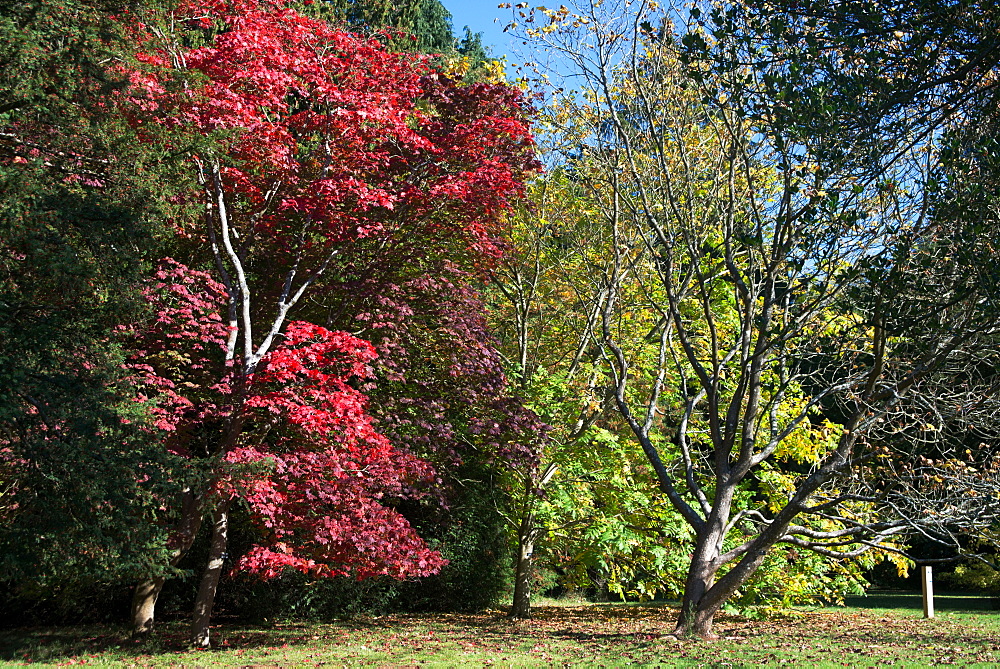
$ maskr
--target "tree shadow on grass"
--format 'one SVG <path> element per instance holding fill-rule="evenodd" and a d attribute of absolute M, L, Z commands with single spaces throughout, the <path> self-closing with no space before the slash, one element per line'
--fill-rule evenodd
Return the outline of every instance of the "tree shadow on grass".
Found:
<path fill-rule="evenodd" d="M 864 609 L 909 609 L 922 611 L 922 595 L 918 592 L 880 592 L 876 591 L 867 595 L 851 596 L 845 598 L 845 602 L 848 606 Z M 946 592 L 934 595 L 934 605 L 936 610 L 960 611 L 981 611 L 1000 610 L 1000 597 L 985 596 L 962 593 Z"/>
<path fill-rule="evenodd" d="M 0 630 L 0 661 L 31 662 L 52 662 L 109 653 L 125 658 L 139 658 L 155 655 L 182 655 L 190 651 L 188 623 L 179 621 L 160 624 L 150 635 L 135 637 L 123 626 L 99 625 L 60 627 L 37 627 Z M 270 626 L 223 623 L 212 626 L 213 648 L 218 650 L 267 648 L 314 641 L 314 627 L 307 623 L 280 623 Z M 347 636 L 356 632 L 392 629 L 392 623 L 376 620 L 344 621 L 336 626 Z"/>
<path fill-rule="evenodd" d="M 121 627 L 105 625 L 89 625 L 85 626 L 20 628 L 0 630 L 0 661 L 35 662 L 51 662 L 74 657 L 86 657 L 113 651 L 120 654 L 136 656 L 165 653 L 186 648 L 186 634 L 179 627 L 176 631 L 164 628 L 147 637 L 133 638 Z"/>
<path fill-rule="evenodd" d="M 325 622 L 277 622 L 254 626 L 226 620 L 212 628 L 217 651 L 237 651 L 236 655 L 218 654 L 218 662 L 235 663 L 243 652 L 258 651 L 258 661 L 304 645 L 323 655 L 335 648 L 377 654 L 379 662 L 399 662 L 418 652 L 425 658 L 447 657 L 451 662 L 466 656 L 454 654 L 468 651 L 474 658 L 506 653 L 511 649 L 542 659 L 544 650 L 627 658 L 633 653 L 656 653 L 676 645 L 694 652 L 705 643 L 694 640 L 667 640 L 676 622 L 677 610 L 673 605 L 641 605 L 538 607 L 530 621 L 512 621 L 500 610 L 481 613 L 398 614 Z M 733 649 L 757 652 L 763 645 L 799 647 L 823 637 L 840 649 L 878 645 L 898 647 L 938 641 L 978 648 L 988 638 L 954 623 L 929 624 L 915 616 L 878 613 L 877 608 L 905 608 L 919 595 L 868 598 L 865 612 L 855 609 L 824 609 L 753 621 L 729 615 L 718 616 L 716 630 Z M 27 662 L 63 662 L 71 659 L 142 665 L 154 661 L 177 665 L 212 662 L 203 656 L 188 657 L 187 624 L 181 620 L 161 624 L 149 638 L 132 638 L 124 628 L 105 625 L 0 630 L 0 661 Z M 356 657 L 357 662 L 372 660 L 370 656 Z M 973 606 L 966 597 L 961 605 Z M 328 657 L 341 657 L 340 651 Z"/>

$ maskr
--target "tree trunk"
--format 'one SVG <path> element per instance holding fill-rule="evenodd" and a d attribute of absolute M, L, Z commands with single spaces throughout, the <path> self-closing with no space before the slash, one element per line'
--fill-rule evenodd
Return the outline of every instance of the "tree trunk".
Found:
<path fill-rule="evenodd" d="M 208 561 L 202 577 L 194 608 L 191 632 L 191 643 L 198 648 L 210 648 L 210 623 L 213 605 L 224 562 L 228 539 L 228 515 L 229 501 L 220 504 L 213 515 L 213 529 Z"/>
<path fill-rule="evenodd" d="M 532 558 L 534 542 L 530 536 L 520 536 L 519 541 L 519 549 L 515 569 L 515 577 L 513 602 L 509 617 L 519 619 L 530 619 L 531 585 L 533 575 L 532 570 Z"/>
<path fill-rule="evenodd" d="M 593 601 L 604 603 L 611 602 L 611 597 L 610 588 L 607 575 L 602 571 L 591 566 L 587 571 L 591 581 L 593 590 Z"/>
<path fill-rule="evenodd" d="M 684 597 L 678 621 L 673 634 L 677 636 L 695 635 L 704 638 L 715 638 L 712 632 L 713 619 L 718 607 L 708 610 L 704 608 L 704 599 L 705 595 L 713 585 L 716 571 L 711 565 L 710 561 L 705 559 L 692 559 L 685 585 Z"/>
<path fill-rule="evenodd" d="M 202 517 L 201 499 L 189 490 L 183 494 L 181 516 L 169 539 L 173 547 L 169 563 L 169 567 L 175 567 L 191 547 L 201 527 Z M 133 634 L 145 634 L 152 630 L 155 620 L 155 606 L 166 579 L 163 575 L 141 581 L 136 587 L 131 604 L 131 618 Z"/>
<path fill-rule="evenodd" d="M 676 636 L 694 635 L 706 639 L 718 638 L 712 632 L 714 617 L 724 600 L 710 596 L 706 597 L 715 583 L 715 578 L 720 566 L 719 562 L 733 493 L 735 486 L 720 485 L 714 507 L 697 539 L 685 584 L 684 596 L 678 622 L 673 633 Z"/>
<path fill-rule="evenodd" d="M 719 567 L 718 562 L 719 550 L 707 551 L 704 556 L 697 552 L 692 562 L 685 588 L 685 595 L 679 620 L 674 632 L 675 636 L 689 634 L 698 636 L 705 639 L 714 639 L 719 638 L 712 631 L 714 617 L 723 605 L 748 579 L 757 569 L 763 561 L 770 549 L 770 545 L 752 548 L 742 559 L 719 580 L 715 580 Z"/>
<path fill-rule="evenodd" d="M 141 582 L 136 586 L 132 601 L 131 611 L 132 631 L 137 634 L 145 634 L 153 630 L 155 614 L 155 605 L 166 579 L 162 576 L 148 579 Z"/>

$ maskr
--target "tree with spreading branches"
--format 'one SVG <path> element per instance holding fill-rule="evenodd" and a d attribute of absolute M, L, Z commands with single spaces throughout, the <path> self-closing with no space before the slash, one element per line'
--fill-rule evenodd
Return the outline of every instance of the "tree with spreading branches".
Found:
<path fill-rule="evenodd" d="M 499 252 L 491 229 L 500 212 L 520 193 L 524 175 L 535 168 L 522 95 L 504 85 L 459 85 L 431 69 L 425 57 L 390 52 L 376 40 L 361 38 L 279 4 L 247 2 L 187 2 L 134 28 L 145 67 L 135 69 L 120 103 L 134 126 L 184 127 L 192 139 L 183 150 L 200 189 L 189 196 L 204 212 L 199 222 L 178 221 L 176 233 L 210 272 L 167 262 L 148 289 L 156 321 L 126 333 L 137 342 L 131 365 L 172 451 L 189 458 L 195 471 L 178 507 L 171 543 L 174 564 L 190 549 L 204 516 L 211 518 L 210 550 L 195 604 L 191 642 L 207 647 L 211 613 L 227 550 L 230 508 L 240 498 L 250 507 L 266 541 L 237 564 L 269 578 L 289 567 L 316 575 L 394 576 L 400 578 L 434 573 L 444 562 L 417 537 L 402 516 L 382 500 L 416 496 L 433 478 L 429 467 L 375 431 L 360 388 L 371 380 L 375 351 L 367 341 L 292 317 L 311 314 L 310 297 L 331 298 L 325 283 L 359 240 L 400 242 L 399 230 L 408 230 L 411 239 L 436 238 L 485 263 Z M 137 587 L 132 619 L 137 629 L 148 629 L 164 578 L 156 576 Z"/>
<path fill-rule="evenodd" d="M 591 300 L 600 311 L 591 336 L 605 363 L 614 404 L 648 461 L 657 485 L 695 533 L 676 633 L 711 637 L 714 617 L 778 549 L 808 550 L 835 560 L 902 553 L 906 534 L 918 531 L 947 541 L 940 518 L 953 527 L 989 524 L 997 511 L 981 494 L 996 478 L 982 451 L 958 468 L 953 458 L 928 459 L 905 480 L 879 478 L 894 457 L 890 436 L 921 429 L 921 398 L 946 397 L 953 374 L 992 349 L 1000 317 L 994 255 L 1000 228 L 995 220 L 943 215 L 934 207 L 934 184 L 945 162 L 938 140 L 948 117 L 932 114 L 923 133 L 886 115 L 857 132 L 864 97 L 844 96 L 816 69 L 772 47 L 767 35 L 737 30 L 742 5 L 685 10 L 627 1 L 556 9 L 516 7 L 512 28 L 564 60 L 579 86 L 559 99 L 568 110 L 559 137 L 570 137 L 582 164 L 578 179 L 590 189 L 614 245 L 595 278 Z M 621 315 L 625 310 L 646 310 L 658 322 L 651 335 L 658 362 L 649 370 L 629 343 Z M 969 407 L 989 401 L 980 384 L 966 400 Z M 823 56 L 850 62 L 852 53 L 832 49 Z M 949 84 L 927 74 L 928 90 Z"/>

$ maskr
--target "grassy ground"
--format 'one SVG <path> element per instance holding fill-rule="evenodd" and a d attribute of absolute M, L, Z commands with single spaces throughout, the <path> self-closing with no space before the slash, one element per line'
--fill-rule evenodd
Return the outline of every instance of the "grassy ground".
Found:
<path fill-rule="evenodd" d="M 908 607 L 913 600 L 900 595 L 868 598 L 862 607 L 799 610 L 780 618 L 758 622 L 723 616 L 717 622 L 718 642 L 668 638 L 677 611 L 669 606 L 585 605 L 539 607 L 532 621 L 510 622 L 498 611 L 475 614 L 394 615 L 322 624 L 280 623 L 266 626 L 220 625 L 212 630 L 218 647 L 211 651 L 189 651 L 184 644 L 184 628 L 179 624 L 164 625 L 151 640 L 132 640 L 120 630 L 101 626 L 0 631 L 0 664 L 33 664 L 293 666 L 346 665 L 401 666 L 436 665 L 560 666 L 637 664 L 659 666 L 778 666 L 864 667 L 954 665 L 987 667 L 1000 665 L 1000 612 L 957 610 L 939 603 L 939 618 L 924 621 L 919 610 Z"/>

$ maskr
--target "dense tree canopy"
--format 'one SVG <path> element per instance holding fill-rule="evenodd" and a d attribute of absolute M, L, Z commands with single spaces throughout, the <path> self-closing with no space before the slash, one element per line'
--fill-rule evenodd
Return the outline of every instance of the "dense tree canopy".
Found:
<path fill-rule="evenodd" d="M 481 33 L 473 33 L 467 25 L 460 40 L 453 35 L 452 16 L 439 0 L 407 0 L 403 2 L 390 2 L 386 0 L 360 2 L 356 0 L 325 0 L 316 4 L 306 3 L 307 8 L 336 24 L 342 24 L 351 31 L 361 33 L 372 33 L 388 29 L 394 29 L 403 33 L 391 42 L 402 51 L 446 55 L 459 54 L 469 58 L 474 66 L 486 60 L 487 55 L 481 41 Z"/>
<path fill-rule="evenodd" d="M 93 112 L 62 121 L 59 109 L 22 114 L 5 126 L 5 168 L 22 187 L 33 172 L 40 172 L 41 197 L 24 188 L 10 206 L 8 281 L 17 337 L 46 364 L 48 395 L 38 392 L 37 373 L 22 361 L 11 366 L 13 397 L 5 415 L 4 504 L 12 542 L 46 510 L 43 488 L 31 483 L 29 462 L 40 468 L 41 478 L 74 487 L 77 497 L 55 507 L 86 521 L 73 502 L 95 505 L 92 532 L 103 532 L 111 548 L 131 547 L 118 573 L 149 576 L 136 592 L 135 624 L 148 628 L 163 580 L 194 543 L 204 515 L 212 516 L 212 546 L 196 609 L 194 636 L 203 645 L 226 550 L 229 509 L 240 499 L 257 521 L 260 543 L 236 565 L 270 578 L 290 567 L 316 575 L 411 577 L 430 573 L 444 565 L 393 508 L 399 498 L 425 496 L 437 476 L 416 454 L 458 463 L 467 438 L 439 438 L 458 429 L 494 456 L 519 457 L 508 426 L 495 422 L 518 412 L 504 396 L 502 372 L 494 365 L 469 282 L 499 252 L 491 227 L 534 165 L 521 94 L 503 85 L 459 85 L 432 70 L 425 57 L 388 52 L 377 40 L 360 38 L 278 5 L 249 3 L 221 6 L 190 3 L 167 10 L 125 11 L 106 21 L 110 32 L 73 46 L 106 65 L 78 84 Z M 175 193 L 120 195 L 138 182 L 117 176 L 144 170 L 130 146 L 142 146 L 163 163 L 151 177 L 178 173 Z M 63 467 L 85 469 L 83 438 L 101 442 L 94 456 L 117 465 L 83 489 Z M 95 405 L 87 428 L 76 415 L 54 412 L 54 402 L 91 398 Z M 166 259 L 151 283 L 142 281 L 154 252 L 153 238 L 192 266 Z M 395 436 L 393 445 L 374 427 L 365 393 L 375 392 L 385 384 L 381 426 Z M 69 230 L 75 247 L 62 266 L 39 239 L 48 234 L 58 244 Z M 415 357 L 418 346 L 431 344 L 454 349 L 451 366 Z M 95 555 L 68 540 L 54 547 L 50 562 L 76 572 L 66 552 Z M 163 196 L 156 237 L 143 228 L 145 203 Z M 57 288 L 68 273 L 95 293 L 75 296 Z M 321 324 L 368 329 L 379 348 Z M 76 231 L 58 218 L 55 197 L 82 223 Z M 167 543 L 144 503 L 174 525 Z M 33 541 L 7 558 L 30 565 Z M 39 227 L 41 206 L 56 209 L 48 228 Z M 114 279 L 127 286 L 114 301 L 107 298 Z M 107 55 L 115 35 L 122 45 L 119 58 Z M 40 455 L 62 440 L 60 458 Z M 94 570 L 110 578 L 107 562 L 92 562 Z M 57 338 L 49 355 L 41 331 Z M 410 257 L 421 271 L 402 271 Z M 120 143 L 117 154 L 100 141 Z M 355 273 L 370 262 L 368 278 Z"/>
<path fill-rule="evenodd" d="M 164 237 L 162 220 L 183 208 L 170 197 L 188 187 L 176 161 L 162 145 L 142 144 L 121 117 L 106 114 L 108 98 L 128 84 L 109 64 L 129 60 L 125 25 L 113 17 L 138 8 L 112 3 L 4 3 L 0 23 L 0 290 L 0 472 L 4 521 L 0 529 L 5 577 L 42 595 L 93 581 L 104 582 L 156 569 L 163 534 L 153 521 L 162 498 L 174 488 L 167 474 L 171 460 L 141 432 L 146 414 L 127 399 L 121 348 L 107 336 L 118 324 L 146 315 L 138 284 Z"/>
<path fill-rule="evenodd" d="M 867 98 L 891 85 L 876 58 L 890 59 L 905 41 L 866 51 L 873 61 L 853 72 L 851 41 L 816 44 L 836 32 L 827 29 L 814 41 L 815 21 L 803 19 L 801 36 L 785 41 L 785 23 L 798 28 L 797 5 L 779 19 L 735 5 L 693 10 L 677 28 L 653 5 L 626 2 L 594 8 L 523 11 L 524 35 L 567 57 L 583 89 L 566 95 L 560 135 L 583 155 L 579 179 L 592 191 L 613 246 L 605 262 L 594 268 L 590 301 L 599 311 L 591 333 L 604 361 L 617 409 L 650 463 L 660 488 L 696 534 L 677 632 L 710 635 L 713 617 L 782 544 L 845 560 L 872 550 L 900 551 L 898 537 L 913 527 L 947 541 L 940 527 L 943 512 L 951 524 L 988 524 L 994 515 L 979 503 L 980 470 L 973 468 L 963 482 L 936 487 L 935 505 L 912 503 L 901 487 L 878 477 L 890 435 L 923 428 L 921 412 L 904 410 L 922 397 L 937 397 L 951 386 L 937 374 L 948 368 L 969 371 L 974 359 L 991 351 L 998 322 L 996 279 L 990 261 L 999 231 L 994 218 L 972 221 L 929 214 L 942 157 L 935 142 L 957 114 L 931 114 L 920 127 L 894 103 Z M 647 312 L 653 365 L 632 344 L 622 313 Z M 919 471 L 927 488 L 955 468 L 941 462 Z M 915 62 L 923 81 L 934 82 L 938 76 L 920 56 Z M 900 103 L 924 107 L 921 86 Z M 981 384 L 972 404 L 992 400 Z M 841 85 L 844 70 L 857 77 Z"/>
<path fill-rule="evenodd" d="M 992 540 L 1000 517 L 997 345 L 1000 320 L 999 12 L 991 3 L 936 1 L 882 3 L 763 0 L 685 6 L 622 0 L 549 8 L 515 4 L 510 29 L 560 63 L 533 109 L 524 80 L 508 86 L 471 29 L 458 41 L 440 0 L 376 1 L 184 0 L 180 2 L 61 2 L 0 2 L 0 585 L 20 599 L 132 581 L 134 627 L 149 630 L 164 583 L 199 570 L 191 642 L 207 647 L 216 590 L 229 573 L 290 585 L 318 577 L 381 580 L 450 577 L 447 556 L 461 556 L 466 582 L 501 583 L 512 547 L 514 616 L 527 616 L 539 561 L 567 586 L 590 584 L 630 596 L 682 595 L 677 632 L 711 636 L 714 616 L 725 606 L 833 599 L 863 583 L 862 572 L 883 559 L 906 571 L 913 533 L 960 554 Z M 542 175 L 532 132 L 545 141 Z"/>
<path fill-rule="evenodd" d="M 191 251 L 214 262 L 219 284 L 189 290 L 179 276 L 168 282 L 192 303 L 160 311 L 156 322 L 178 330 L 152 330 L 153 339 L 193 337 L 196 350 L 218 349 L 214 362 L 194 353 L 162 370 L 154 367 L 145 382 L 177 416 L 165 429 L 200 441 L 197 451 L 208 470 L 206 485 L 188 492 L 193 498 L 177 529 L 184 536 L 206 511 L 214 514 L 212 548 L 196 606 L 194 636 L 198 644 L 208 644 L 208 622 L 227 544 L 228 510 L 234 495 L 247 499 L 278 548 L 255 548 L 242 564 L 269 575 L 289 566 L 321 573 L 427 575 L 443 564 L 410 533 L 406 521 L 376 500 L 408 493 L 429 472 L 392 447 L 368 425 L 363 397 L 345 384 L 354 377 L 363 383 L 375 353 L 369 344 L 343 333 L 289 321 L 304 297 L 336 298 L 327 279 L 333 266 L 350 261 L 351 243 L 374 238 L 391 244 L 431 235 L 484 262 L 497 253 L 490 227 L 533 165 L 520 96 L 507 87 L 481 84 L 461 87 L 431 72 L 424 58 L 388 52 L 377 41 L 362 39 L 288 9 L 249 2 L 207 19 L 203 4 L 186 4 L 171 12 L 167 26 L 194 25 L 173 33 L 152 25 L 137 33 L 148 69 L 133 76 L 144 97 L 134 100 L 133 123 L 179 124 L 199 138 L 216 138 L 216 143 L 189 152 L 189 163 L 203 190 L 197 195 L 206 213 L 198 228 L 177 230 L 197 245 Z M 225 466 L 259 462 L 278 467 L 266 484 L 233 484 Z M 184 320 L 201 310 L 216 316 L 210 333 Z M 156 596 L 154 587 L 135 611 L 142 618 Z M 296 556 L 295 539 L 309 544 L 309 558 Z M 323 507 L 303 515 L 307 500 L 325 500 Z M 350 493 L 353 472 L 364 472 L 363 485 Z M 148 365 L 149 349 L 144 346 L 135 365 Z M 213 369 L 202 383 L 187 375 Z M 180 444 L 188 454 L 195 454 L 194 444 Z M 188 46 L 192 33 L 204 45 Z"/>

